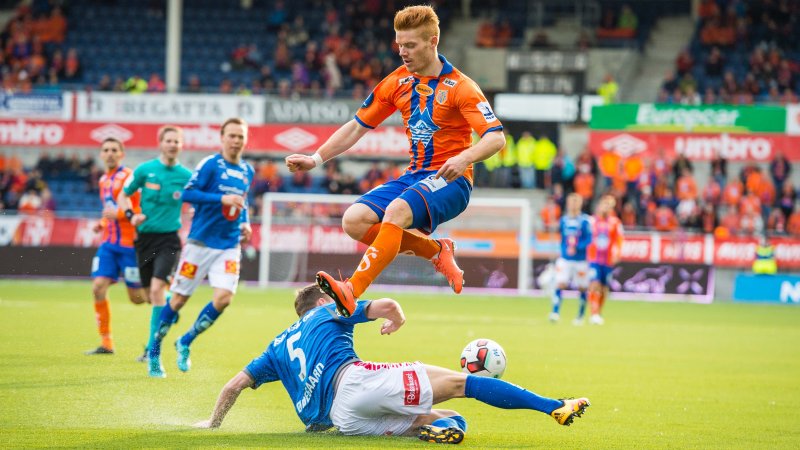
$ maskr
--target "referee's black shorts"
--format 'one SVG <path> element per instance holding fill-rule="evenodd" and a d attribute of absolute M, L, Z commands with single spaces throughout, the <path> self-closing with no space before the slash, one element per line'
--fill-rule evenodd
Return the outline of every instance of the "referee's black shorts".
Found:
<path fill-rule="evenodd" d="M 151 284 L 151 279 L 154 277 L 165 281 L 169 283 L 180 258 L 181 246 L 181 242 L 177 232 L 171 232 L 169 233 L 139 233 L 134 243 L 139 270 L 141 279 L 141 283 L 144 288 L 148 288 Z"/>

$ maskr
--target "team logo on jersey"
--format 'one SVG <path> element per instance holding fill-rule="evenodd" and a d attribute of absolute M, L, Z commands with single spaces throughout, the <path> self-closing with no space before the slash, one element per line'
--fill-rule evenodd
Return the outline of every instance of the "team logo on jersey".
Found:
<path fill-rule="evenodd" d="M 441 90 L 437 92 L 436 96 L 436 100 L 439 104 L 443 105 L 446 101 L 448 96 L 448 90 Z"/>
<path fill-rule="evenodd" d="M 404 85 L 410 83 L 412 83 L 414 80 L 414 76 L 412 75 L 398 80 L 398 85 Z"/>
<path fill-rule="evenodd" d="M 415 91 L 421 95 L 429 96 L 433 94 L 434 92 L 432 88 L 427 85 L 423 84 L 417 84 L 415 88 Z"/>
<path fill-rule="evenodd" d="M 239 273 L 239 262 L 234 260 L 226 260 L 224 261 L 225 267 L 225 273 L 228 274 L 234 274 L 234 275 Z"/>
<path fill-rule="evenodd" d="M 179 275 L 186 278 L 190 279 L 194 279 L 196 275 L 198 266 L 187 261 L 185 261 L 181 266 L 179 271 Z"/>
<path fill-rule="evenodd" d="M 487 102 L 479 102 L 476 106 L 480 111 L 483 115 L 486 122 L 491 122 L 496 120 L 496 117 L 489 103 Z"/>
<path fill-rule="evenodd" d="M 172 198 L 175 200 L 179 200 L 181 197 L 181 191 L 175 191 L 174 193 L 173 191 Z"/>
<path fill-rule="evenodd" d="M 440 129 L 433 121 L 430 113 L 430 109 L 426 109 L 423 111 L 416 109 L 409 120 L 409 129 L 412 135 L 411 140 L 414 147 L 416 147 L 420 142 L 426 147 L 432 138 L 434 133 Z"/>
<path fill-rule="evenodd" d="M 222 213 L 226 220 L 231 221 L 235 221 L 239 218 L 241 213 L 241 209 L 235 206 L 222 205 Z"/>
<path fill-rule="evenodd" d="M 452 79 L 446 78 L 443 80 L 443 84 L 446 86 L 451 87 L 455 87 L 455 86 L 457 83 L 458 82 Z"/>

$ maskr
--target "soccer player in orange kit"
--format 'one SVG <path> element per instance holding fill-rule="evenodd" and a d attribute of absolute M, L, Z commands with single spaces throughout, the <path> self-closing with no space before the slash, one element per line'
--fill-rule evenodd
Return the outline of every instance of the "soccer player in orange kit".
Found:
<path fill-rule="evenodd" d="M 588 297 L 591 314 L 589 324 L 601 325 L 605 322 L 601 315 L 601 310 L 609 291 L 609 283 L 614 267 L 620 258 L 624 235 L 622 223 L 613 213 L 616 201 L 612 195 L 604 195 L 599 202 L 592 226 L 592 242 L 588 248 L 588 260 L 590 264 L 590 281 Z"/>
<path fill-rule="evenodd" d="M 412 227 L 430 235 L 439 224 L 454 218 L 467 208 L 472 188 L 473 163 L 486 159 L 501 149 L 505 142 L 503 127 L 477 84 L 454 67 L 437 51 L 440 38 L 439 19 L 431 6 L 409 6 L 398 12 L 394 18 L 395 39 L 404 64 L 381 81 L 363 103 L 353 119 L 342 126 L 312 156 L 296 154 L 286 157 L 286 164 L 290 171 L 310 170 L 348 150 L 371 129 L 375 128 L 397 110 L 401 112 L 409 141 L 410 164 L 402 176 L 375 188 L 358 199 L 343 215 L 343 229 L 353 238 L 369 246 L 351 278 L 340 282 L 325 272 L 317 273 L 317 281 L 321 289 L 333 298 L 341 315 L 347 317 L 354 311 L 357 299 L 400 252 L 413 254 L 431 261 L 436 269 L 444 275 L 455 292 L 460 293 L 463 286 L 463 273 L 454 260 L 454 242 L 449 239 L 432 239 L 407 231 Z M 471 139 L 472 129 L 482 138 L 473 145 Z"/>
<path fill-rule="evenodd" d="M 124 156 L 124 144 L 115 138 L 106 138 L 101 144 L 100 157 L 104 164 L 106 171 L 99 181 L 100 198 L 103 203 L 102 219 L 94 226 L 94 232 L 102 232 L 102 242 L 92 262 L 92 268 L 94 305 L 99 333 L 102 341 L 100 346 L 84 353 L 88 355 L 101 354 L 114 354 L 114 349 L 110 324 L 110 313 L 107 292 L 111 284 L 117 282 L 121 272 L 126 284 L 130 301 L 135 304 L 145 303 L 147 297 L 141 285 L 134 246 L 135 229 L 130 220 L 118 206 L 116 199 L 126 180 L 133 170 L 120 164 Z M 134 210 L 139 211 L 139 195 L 130 198 Z"/>

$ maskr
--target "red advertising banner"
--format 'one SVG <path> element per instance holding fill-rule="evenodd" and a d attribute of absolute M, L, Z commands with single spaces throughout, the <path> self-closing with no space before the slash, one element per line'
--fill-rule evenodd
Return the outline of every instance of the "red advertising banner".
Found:
<path fill-rule="evenodd" d="M 705 263 L 705 238 L 700 236 L 674 237 L 670 236 L 659 236 L 661 241 L 660 250 L 660 261 L 664 262 L 701 264 Z"/>
<path fill-rule="evenodd" d="M 743 161 L 766 162 L 772 160 L 777 152 L 781 151 L 790 161 L 800 161 L 800 136 L 765 133 L 756 134 L 710 133 L 675 133 L 653 132 L 601 131 L 592 130 L 589 134 L 589 148 L 597 156 L 612 150 L 624 158 L 636 154 L 645 157 L 654 157 L 659 149 L 663 148 L 667 156 L 672 157 L 682 153 L 692 160 L 711 160 L 718 154 L 731 161 Z"/>
<path fill-rule="evenodd" d="M 626 235 L 622 245 L 621 258 L 624 261 L 639 262 L 651 262 L 652 246 L 652 238 L 648 235 Z"/>
<path fill-rule="evenodd" d="M 0 120 L 0 146 L 96 147 L 107 137 L 114 137 L 123 141 L 128 148 L 156 149 L 158 124 L 119 124 L 107 123 L 19 120 Z M 276 124 L 250 127 L 248 147 L 249 151 L 274 152 L 307 152 L 315 150 L 339 128 L 335 125 Z M 407 157 L 409 145 L 404 127 L 382 126 L 366 134 L 351 150 L 353 154 L 362 156 L 379 155 L 383 157 Z M 192 151 L 216 151 L 220 145 L 219 126 L 197 125 L 181 125 L 184 132 L 184 149 Z"/>
<path fill-rule="evenodd" d="M 740 237 L 721 240 L 714 241 L 714 264 L 719 266 L 732 267 L 750 267 L 754 259 L 757 242 L 755 238 Z M 800 241 L 789 238 L 773 238 L 772 242 L 775 248 L 775 256 L 779 269 L 800 269 Z"/>

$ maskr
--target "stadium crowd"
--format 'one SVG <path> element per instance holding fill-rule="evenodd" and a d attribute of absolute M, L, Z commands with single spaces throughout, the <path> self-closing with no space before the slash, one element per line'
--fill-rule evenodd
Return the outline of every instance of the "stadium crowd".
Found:
<path fill-rule="evenodd" d="M 657 102 L 691 105 L 710 104 L 740 104 L 769 103 L 778 104 L 797 103 L 800 90 L 800 65 L 798 56 L 800 51 L 800 3 L 786 0 L 702 0 L 699 9 L 699 17 L 695 34 L 689 46 L 678 55 L 675 64 L 675 69 L 667 74 L 658 94 Z"/>
<path fill-rule="evenodd" d="M 599 159 L 587 149 L 574 159 L 561 150 L 544 134 L 537 139 L 525 131 L 518 140 L 507 134 L 507 145 L 497 154 L 476 167 L 475 185 L 504 188 L 543 189 L 550 195 L 540 216 L 546 229 L 554 229 L 563 210 L 566 195 L 575 191 L 583 197 L 585 212 L 592 212 L 598 198 L 607 192 L 617 199 L 617 213 L 626 228 L 645 228 L 666 231 L 686 230 L 717 234 L 721 237 L 736 234 L 752 235 L 763 233 L 800 235 L 800 207 L 797 200 L 797 189 L 791 182 L 792 164 L 780 153 L 768 166 L 752 163 L 743 166 L 739 173 L 729 173 L 727 161 L 721 157 L 710 162 L 707 176 L 697 177 L 693 163 L 685 157 L 670 158 L 662 148 L 653 159 L 634 155 L 624 159 L 614 152 L 606 152 Z M 697 179 L 707 179 L 706 185 L 699 185 Z"/>

